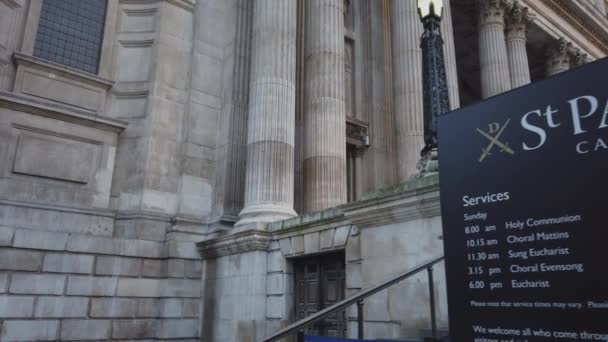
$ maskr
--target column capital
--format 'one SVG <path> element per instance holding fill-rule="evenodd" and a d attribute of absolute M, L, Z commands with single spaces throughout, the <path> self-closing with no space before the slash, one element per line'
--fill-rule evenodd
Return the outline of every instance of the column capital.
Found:
<path fill-rule="evenodd" d="M 589 56 L 586 54 L 582 52 L 577 48 L 573 53 L 571 58 L 572 64 L 575 67 L 581 66 L 589 62 Z"/>
<path fill-rule="evenodd" d="M 551 75 L 563 71 L 568 70 L 570 67 L 572 44 L 568 42 L 562 38 L 548 48 L 547 53 L 547 64 L 548 74 Z"/>
<path fill-rule="evenodd" d="M 528 27 L 531 22 L 535 19 L 535 15 L 528 12 L 528 8 L 521 5 L 519 1 L 515 1 L 506 15 L 507 39 L 526 39 Z"/>
<path fill-rule="evenodd" d="M 505 19 L 505 15 L 507 7 L 507 4 L 505 0 L 478 0 L 476 1 L 479 14 L 479 25 L 504 25 Z"/>

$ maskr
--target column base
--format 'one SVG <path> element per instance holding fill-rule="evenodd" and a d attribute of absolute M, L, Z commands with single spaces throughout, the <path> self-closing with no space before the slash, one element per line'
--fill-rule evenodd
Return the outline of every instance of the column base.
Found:
<path fill-rule="evenodd" d="M 239 221 L 234 226 L 238 231 L 252 229 L 261 230 L 265 230 L 268 224 L 274 222 L 289 219 L 298 216 L 296 212 L 291 208 L 279 205 L 267 204 L 260 205 L 253 205 L 245 207 L 239 214 Z"/>

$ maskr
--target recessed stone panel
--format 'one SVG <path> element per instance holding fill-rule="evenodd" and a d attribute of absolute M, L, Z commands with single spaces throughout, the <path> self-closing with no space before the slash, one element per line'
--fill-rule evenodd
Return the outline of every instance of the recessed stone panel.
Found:
<path fill-rule="evenodd" d="M 28 134 L 22 134 L 19 138 L 16 151 L 13 172 L 17 173 L 56 179 L 84 184 L 89 183 L 92 172 L 92 167 L 96 166 L 94 162 L 97 150 L 97 146 L 86 142 L 73 140 L 69 138 L 36 136 Z"/>

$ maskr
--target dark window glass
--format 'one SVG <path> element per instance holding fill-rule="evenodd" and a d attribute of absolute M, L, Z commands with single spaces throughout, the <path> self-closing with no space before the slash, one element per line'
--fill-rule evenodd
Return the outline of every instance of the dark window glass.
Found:
<path fill-rule="evenodd" d="M 41 58 L 92 73 L 97 74 L 103 37 L 107 0 L 44 0 L 35 44 L 34 55 Z"/>

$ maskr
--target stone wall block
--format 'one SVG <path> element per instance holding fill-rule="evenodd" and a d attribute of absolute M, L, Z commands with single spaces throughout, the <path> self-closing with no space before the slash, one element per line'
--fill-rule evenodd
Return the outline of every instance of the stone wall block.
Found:
<path fill-rule="evenodd" d="M 15 229 L 8 227 L 0 227 L 0 246 L 11 246 L 14 234 Z"/>
<path fill-rule="evenodd" d="M 38 297 L 34 314 L 35 317 L 46 318 L 75 317 L 86 317 L 88 310 L 88 303 L 89 299 L 85 297 Z"/>
<path fill-rule="evenodd" d="M 198 298 L 201 294 L 201 285 L 200 281 L 196 280 L 182 279 L 165 279 L 162 283 L 160 290 L 160 297 L 193 297 Z"/>
<path fill-rule="evenodd" d="M 164 277 L 166 274 L 166 260 L 150 259 L 145 259 L 143 262 L 142 276 L 147 277 Z"/>
<path fill-rule="evenodd" d="M 269 295 L 280 295 L 284 293 L 284 285 L 283 280 L 284 278 L 282 273 L 277 273 L 279 274 L 269 274 L 267 277 L 267 288 L 266 293 Z"/>
<path fill-rule="evenodd" d="M 283 239 L 279 240 L 279 245 L 283 254 L 283 255 L 288 256 L 292 254 L 293 252 L 292 248 L 291 239 L 289 238 L 285 238 L 287 239 Z"/>
<path fill-rule="evenodd" d="M 117 278 L 103 277 L 73 276 L 69 276 L 67 290 L 67 295 L 97 296 L 115 296 L 118 279 Z"/>
<path fill-rule="evenodd" d="M 9 277 L 8 273 L 0 273 L 0 293 L 6 293 L 6 292 L 8 288 L 9 281 Z"/>
<path fill-rule="evenodd" d="M 33 271 L 37 271 L 41 269 L 43 258 L 43 253 L 39 252 L 2 248 L 4 249 L 0 249 L 0 270 L 14 270 Z"/>
<path fill-rule="evenodd" d="M 304 253 L 304 240 L 303 236 L 299 235 L 301 236 L 295 236 L 291 237 L 291 241 L 292 249 L 293 254 L 299 254 Z"/>
<path fill-rule="evenodd" d="M 73 273 L 89 274 L 93 272 L 94 258 L 96 258 L 92 255 L 66 254 L 54 253 L 47 253 L 44 258 L 43 269 L 44 272 Z"/>
<path fill-rule="evenodd" d="M 331 228 L 320 232 L 320 249 L 327 249 L 332 247 L 334 236 L 335 229 Z"/>
<path fill-rule="evenodd" d="M 141 274 L 142 264 L 142 259 L 130 258 L 115 257 L 105 256 L 98 256 L 96 261 L 95 274 L 102 275 L 109 275 L 132 276 L 137 276 Z"/>
<path fill-rule="evenodd" d="M 270 272 L 280 272 L 284 270 L 284 266 L 285 260 L 280 250 L 278 251 L 271 252 L 268 254 L 267 263 L 267 271 Z"/>
<path fill-rule="evenodd" d="M 192 338 L 198 336 L 198 319 L 181 319 L 179 320 L 162 320 L 160 323 L 158 333 L 158 337 L 162 339 L 171 338 Z"/>
<path fill-rule="evenodd" d="M 118 284 L 116 293 L 118 296 L 129 297 L 158 297 L 160 293 L 161 285 L 161 279 L 143 279 L 123 278 L 118 279 Z"/>
<path fill-rule="evenodd" d="M 180 241 L 172 240 L 165 243 L 165 251 L 166 249 L 165 257 L 171 258 L 192 259 L 199 260 L 200 256 L 197 250 L 195 242 L 184 241 Z"/>
<path fill-rule="evenodd" d="M 304 250 L 306 254 L 310 254 L 317 253 L 320 251 L 320 241 L 319 232 L 315 232 L 313 233 L 305 234 L 304 237 Z"/>
<path fill-rule="evenodd" d="M 127 318 L 137 318 L 158 317 L 160 312 L 159 299 L 145 298 L 92 298 L 91 303 L 90 316 L 98 318 L 114 318 L 118 317 Z"/>
<path fill-rule="evenodd" d="M 272 319 L 280 319 L 284 318 L 285 312 L 285 298 L 282 296 L 268 296 L 266 302 L 266 312 L 267 318 Z"/>
<path fill-rule="evenodd" d="M 56 340 L 59 327 L 59 320 L 7 320 L 3 322 L 1 334 L 0 335 L 0 341 L 6 342 L 13 341 L 47 341 Z"/>
<path fill-rule="evenodd" d="M 0 318 L 19 318 L 32 317 L 34 306 L 34 297 L 18 296 L 0 296 Z"/>
<path fill-rule="evenodd" d="M 337 228 L 334 237 L 333 243 L 333 247 L 342 247 L 346 245 L 349 235 L 351 227 L 349 224 L 348 226 L 344 226 Z"/>
<path fill-rule="evenodd" d="M 167 262 L 167 276 L 170 277 L 176 277 L 183 278 L 185 275 L 185 260 L 183 259 L 168 259 Z"/>
<path fill-rule="evenodd" d="M 158 320 L 149 319 L 141 320 L 114 320 L 112 324 L 112 338 L 119 339 L 130 339 L 155 338 L 158 324 Z"/>
<path fill-rule="evenodd" d="M 197 299 L 184 299 L 183 301 L 182 316 L 185 317 L 199 317 L 201 307 L 201 303 L 200 299 L 196 298 Z"/>
<path fill-rule="evenodd" d="M 59 295 L 63 293 L 65 285 L 66 277 L 65 275 L 37 274 L 31 274 L 19 273 L 17 274 L 13 274 L 9 291 L 10 293 L 21 294 L 46 294 Z"/>
<path fill-rule="evenodd" d="M 358 236 L 352 236 L 352 237 L 348 239 L 348 242 L 345 249 L 345 258 L 346 262 L 352 261 L 356 261 L 361 260 L 362 256 L 361 251 L 360 239 L 360 235 L 356 235 Z"/>
<path fill-rule="evenodd" d="M 199 260 L 184 260 L 184 267 L 185 277 L 192 278 L 200 279 L 202 276 L 202 262 Z"/>
<path fill-rule="evenodd" d="M 110 338 L 111 324 L 111 320 L 62 320 L 61 327 L 60 337 L 62 341 L 72 341 L 95 340 L 107 340 Z"/>
<path fill-rule="evenodd" d="M 14 247 L 35 249 L 52 250 L 61 251 L 65 250 L 68 238 L 68 233 L 63 233 L 49 232 L 18 229 L 15 233 L 13 245 Z"/>

